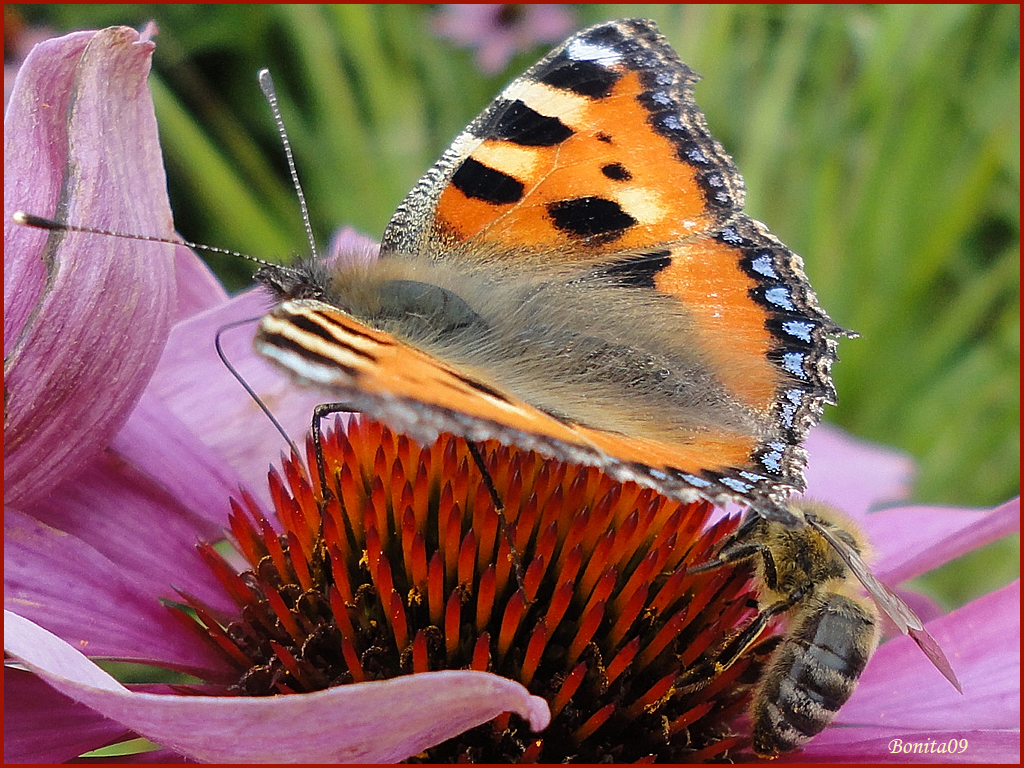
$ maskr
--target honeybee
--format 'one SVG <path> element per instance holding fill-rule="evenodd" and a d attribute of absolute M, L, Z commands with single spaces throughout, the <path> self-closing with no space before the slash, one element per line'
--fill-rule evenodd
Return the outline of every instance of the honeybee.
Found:
<path fill-rule="evenodd" d="M 716 558 L 690 571 L 699 572 L 748 559 L 755 559 L 760 609 L 755 619 L 728 643 L 717 660 L 710 664 L 717 673 L 726 670 L 751 646 L 773 618 L 788 613 L 788 626 L 765 665 L 754 691 L 751 711 L 753 749 L 760 756 L 770 757 L 801 747 L 828 726 L 851 695 L 878 643 L 880 632 L 879 609 L 885 612 L 902 632 L 909 633 L 940 672 L 962 693 L 960 685 L 942 650 L 907 604 L 874 576 L 864 562 L 868 546 L 852 521 L 824 504 L 801 500 L 791 503 L 790 510 L 802 524 L 791 527 L 750 514 L 732 536 L 724 542 Z M 862 597 L 865 589 L 873 600 Z"/>

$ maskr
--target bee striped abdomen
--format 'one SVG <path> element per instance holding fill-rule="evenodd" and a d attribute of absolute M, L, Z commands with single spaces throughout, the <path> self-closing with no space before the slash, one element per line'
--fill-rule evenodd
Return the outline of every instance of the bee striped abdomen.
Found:
<path fill-rule="evenodd" d="M 794 749 L 806 743 L 830 724 L 839 709 L 850 697 L 877 643 L 877 617 L 873 605 L 823 590 L 810 599 L 793 618 L 793 622 L 783 642 L 773 655 L 755 693 L 752 710 L 754 750 L 760 755 L 773 755 Z"/>

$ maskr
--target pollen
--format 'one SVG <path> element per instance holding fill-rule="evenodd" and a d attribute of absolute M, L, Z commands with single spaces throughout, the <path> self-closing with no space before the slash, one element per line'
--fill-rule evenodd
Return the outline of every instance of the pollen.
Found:
<path fill-rule="evenodd" d="M 516 680 L 548 701 L 553 718 L 547 730 L 535 735 L 517 715 L 506 714 L 414 757 L 414 762 L 675 762 L 723 759 L 750 742 L 733 727 L 747 706 L 758 663 L 754 653 L 719 673 L 713 661 L 730 636 L 752 616 L 749 570 L 725 568 L 692 574 L 687 570 L 710 559 L 717 545 L 736 528 L 735 518 L 725 517 L 712 524 L 714 509 L 706 503 L 680 504 L 634 484 L 614 481 L 594 468 L 569 465 L 495 442 L 477 444 L 502 509 L 497 509 L 482 472 L 463 439 L 445 435 L 426 448 L 374 422 L 356 419 L 324 435 L 322 451 L 327 477 L 326 494 L 315 479 L 316 452 L 309 441 L 304 461 L 292 456 L 268 476 L 275 514 L 268 517 L 250 495 L 231 502 L 230 529 L 235 546 L 247 565 L 240 574 L 209 544 L 199 548 L 239 610 L 228 620 L 185 595 L 199 628 L 239 671 L 231 693 L 257 696 L 297 693 L 442 669 L 478 669 Z"/>

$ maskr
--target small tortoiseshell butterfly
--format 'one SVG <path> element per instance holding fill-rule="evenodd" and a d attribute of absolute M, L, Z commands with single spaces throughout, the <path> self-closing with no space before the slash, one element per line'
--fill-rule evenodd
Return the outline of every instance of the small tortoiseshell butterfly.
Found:
<path fill-rule="evenodd" d="M 259 324 L 255 348 L 298 380 L 326 388 L 345 404 L 425 443 L 445 430 L 475 441 L 493 438 L 567 461 L 595 465 L 619 480 L 633 480 L 681 501 L 742 502 L 769 519 L 795 522 L 785 503 L 791 491 L 803 488 L 804 438 L 835 394 L 830 371 L 840 330 L 819 306 L 798 257 L 758 222 L 743 214 L 744 183 L 692 98 L 697 75 L 684 64 L 650 20 L 623 20 L 596 25 L 573 36 L 508 86 L 457 138 L 402 202 L 383 234 L 380 259 L 370 265 L 331 267 L 315 261 L 297 268 L 263 267 L 256 275 L 281 301 Z"/>

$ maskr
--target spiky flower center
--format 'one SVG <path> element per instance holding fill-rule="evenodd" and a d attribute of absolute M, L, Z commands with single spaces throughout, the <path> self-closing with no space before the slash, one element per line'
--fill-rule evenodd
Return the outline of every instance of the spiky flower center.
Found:
<path fill-rule="evenodd" d="M 686 570 L 709 559 L 717 543 L 736 526 L 730 518 L 708 527 L 712 507 L 704 503 L 680 504 L 631 483 L 617 483 L 593 468 L 568 465 L 495 443 L 480 444 L 486 467 L 505 509 L 499 514 L 464 441 L 447 435 L 425 449 L 373 422 L 355 420 L 327 436 L 322 446 L 330 491 L 326 503 L 304 467 L 294 457 L 269 479 L 277 521 L 268 520 L 251 497 L 232 503 L 231 532 L 250 569 L 238 575 L 209 544 L 200 549 L 239 607 L 238 617 L 225 621 L 195 601 L 189 601 L 209 637 L 239 669 L 236 692 L 253 696 L 306 691 L 439 669 L 475 669 L 515 679 L 548 701 L 554 718 L 545 733 L 533 734 L 517 716 L 508 714 L 427 751 L 417 759 L 433 762 L 695 761 L 721 757 L 743 741 L 729 727 L 749 699 L 749 658 L 718 674 L 710 663 L 729 635 L 750 616 L 747 572 L 724 569 L 694 575 Z"/>

